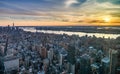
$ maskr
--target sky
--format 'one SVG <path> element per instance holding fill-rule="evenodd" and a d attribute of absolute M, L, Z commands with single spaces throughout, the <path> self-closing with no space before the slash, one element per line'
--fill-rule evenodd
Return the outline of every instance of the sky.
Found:
<path fill-rule="evenodd" d="M 14 22 L 16 26 L 69 26 L 67 25 L 74 26 L 107 26 L 120 26 L 120 0 L 0 0 L 0 26 L 12 25 L 13 21 Z"/>

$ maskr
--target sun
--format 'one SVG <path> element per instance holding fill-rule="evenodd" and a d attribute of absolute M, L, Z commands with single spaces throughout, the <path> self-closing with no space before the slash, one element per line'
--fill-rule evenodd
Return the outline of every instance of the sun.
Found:
<path fill-rule="evenodd" d="M 110 17 L 105 17 L 103 18 L 104 22 L 110 22 L 111 18 L 110 20 Z"/>

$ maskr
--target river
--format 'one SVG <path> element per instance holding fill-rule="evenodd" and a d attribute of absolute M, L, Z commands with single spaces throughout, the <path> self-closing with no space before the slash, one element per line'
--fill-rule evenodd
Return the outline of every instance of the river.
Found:
<path fill-rule="evenodd" d="M 111 38 L 115 39 L 120 36 L 120 34 L 111 34 L 97 33 L 88 33 L 80 32 L 76 32 L 64 31 L 60 31 L 46 30 L 37 30 L 37 32 L 47 33 L 52 34 L 61 34 L 74 35 L 78 35 L 79 37 L 87 35 L 89 36 L 93 36 L 93 35 L 97 37 L 97 38 L 101 37 L 101 38 L 105 37 L 103 38 Z M 24 27 L 26 28 L 22 27 L 23 30 L 26 31 L 32 32 L 36 32 L 36 30 L 33 26 L 33 28 L 28 28 Z"/>

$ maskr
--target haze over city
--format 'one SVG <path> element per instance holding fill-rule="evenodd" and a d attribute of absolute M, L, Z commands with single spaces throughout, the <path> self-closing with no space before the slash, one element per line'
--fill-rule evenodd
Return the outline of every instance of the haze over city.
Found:
<path fill-rule="evenodd" d="M 119 7 L 120 1 L 118 0 L 19 0 L 0 0 L 0 26 L 12 25 L 13 21 L 14 22 L 16 26 L 66 26 L 70 25 L 75 26 L 112 26 L 120 26 L 120 5 Z"/>

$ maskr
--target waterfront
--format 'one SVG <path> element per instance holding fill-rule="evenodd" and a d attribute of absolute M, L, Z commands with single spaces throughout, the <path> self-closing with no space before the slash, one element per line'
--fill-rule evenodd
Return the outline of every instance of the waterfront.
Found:
<path fill-rule="evenodd" d="M 74 35 L 78 35 L 80 37 L 87 35 L 90 36 L 96 36 L 97 38 L 101 37 L 101 38 L 105 37 L 103 38 L 114 38 L 115 39 L 120 36 L 120 34 L 111 34 L 97 33 L 88 33 L 80 32 L 76 32 L 64 31 L 60 31 L 46 30 L 36 30 L 34 27 L 32 28 L 25 27 L 24 29 L 23 27 L 21 28 L 25 31 L 34 32 L 38 31 L 36 32 L 48 33 L 53 34 L 51 33 L 56 34 L 61 34 Z"/>

